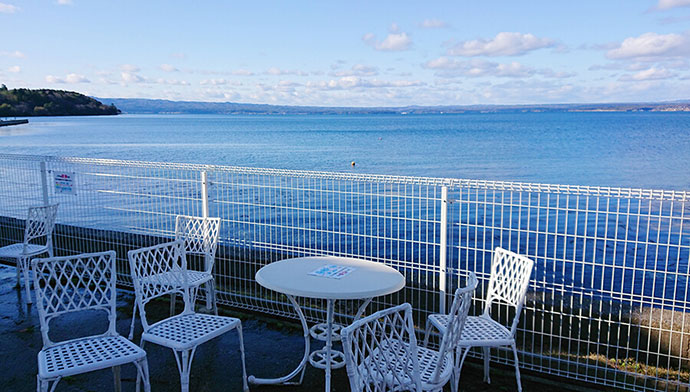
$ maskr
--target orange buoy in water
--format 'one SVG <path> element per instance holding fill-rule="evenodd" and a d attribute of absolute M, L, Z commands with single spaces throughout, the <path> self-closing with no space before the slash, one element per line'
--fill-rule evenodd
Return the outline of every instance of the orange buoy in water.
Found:
<path fill-rule="evenodd" d="M 351 164 L 351 166 L 355 166 L 356 165 L 355 161 L 352 161 Z"/>

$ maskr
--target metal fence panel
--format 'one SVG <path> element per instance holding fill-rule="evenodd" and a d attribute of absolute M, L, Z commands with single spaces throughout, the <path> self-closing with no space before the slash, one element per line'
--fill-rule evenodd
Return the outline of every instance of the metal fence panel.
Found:
<path fill-rule="evenodd" d="M 118 255 L 118 279 L 122 285 L 130 285 L 127 250 L 172 239 L 175 215 L 208 215 L 222 217 L 220 244 L 214 271 L 220 304 L 287 317 L 296 317 L 287 299 L 256 284 L 254 274 L 262 265 L 288 257 L 323 254 L 360 257 L 393 266 L 406 276 L 405 290 L 375 300 L 370 311 L 408 301 L 415 307 L 415 325 L 423 328 L 428 313 L 442 311 L 469 270 L 480 278 L 474 309 L 482 309 L 492 251 L 497 245 L 527 255 L 536 261 L 527 302 L 517 334 L 522 368 L 634 390 L 686 390 L 690 368 L 690 310 L 689 306 L 690 206 L 687 192 L 336 173 L 200 165 L 0 154 L 0 245 L 20 241 L 27 207 L 43 203 L 45 191 L 51 202 L 60 202 L 55 239 L 58 255 L 114 249 Z M 323 301 L 301 299 L 307 318 L 315 322 L 326 317 Z M 74 194 L 57 193 L 53 180 L 61 173 L 69 173 L 74 181 Z M 341 301 L 335 310 L 340 321 L 347 324 L 359 304 L 354 301 Z M 492 353 L 494 361 L 511 362 L 508 353 L 498 350 Z M 499 309 L 499 318 L 512 316 Z"/>

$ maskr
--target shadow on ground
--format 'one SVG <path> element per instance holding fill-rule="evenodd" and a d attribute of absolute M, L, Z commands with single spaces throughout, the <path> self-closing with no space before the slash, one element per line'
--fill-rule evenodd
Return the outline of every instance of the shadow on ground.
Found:
<path fill-rule="evenodd" d="M 42 346 L 40 327 L 35 306 L 27 307 L 23 291 L 15 288 L 15 268 L 0 265 L 0 391 L 36 391 L 37 355 Z M 304 344 L 301 328 L 296 323 L 246 313 L 233 315 L 242 319 L 248 374 L 266 378 L 282 376 L 292 370 L 302 357 Z M 199 347 L 192 363 L 190 391 L 242 391 L 240 358 L 237 333 L 232 331 Z M 174 358 L 170 349 L 147 343 L 146 348 L 149 363 L 152 391 L 179 391 L 179 376 Z M 460 391 L 516 391 L 516 384 L 512 368 L 494 364 L 491 371 L 492 385 L 482 383 L 482 370 L 478 363 L 469 362 L 463 369 L 460 385 Z M 56 391 L 113 391 L 113 375 L 108 369 L 62 379 Z M 317 391 L 324 389 L 324 371 L 308 366 L 302 386 L 250 386 L 252 391 L 267 392 Z M 69 332 L 69 336 L 88 335 L 95 326 L 105 329 L 105 320 L 91 321 L 87 314 L 63 319 L 53 326 L 58 338 Z M 592 385 L 581 385 L 565 379 L 540 379 L 527 372 L 523 372 L 522 382 L 524 391 L 544 391 L 560 389 L 585 390 Z M 126 336 L 130 326 L 133 294 L 118 289 L 118 312 L 117 331 Z M 332 391 L 350 391 L 345 368 L 333 371 Z M 134 390 L 135 371 L 132 365 L 122 366 L 122 383 L 124 391 Z M 156 311 L 165 312 L 168 308 L 167 303 L 161 302 Z M 141 326 L 137 324 L 136 342 L 141 332 Z M 312 348 L 318 346 L 320 342 L 312 341 Z"/>

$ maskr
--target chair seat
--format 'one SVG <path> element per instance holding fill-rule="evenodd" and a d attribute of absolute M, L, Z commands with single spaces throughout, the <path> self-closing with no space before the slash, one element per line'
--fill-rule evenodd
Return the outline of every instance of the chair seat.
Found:
<path fill-rule="evenodd" d="M 142 282 L 148 284 L 152 283 L 165 282 L 180 282 L 183 280 L 179 277 L 176 279 L 171 277 L 182 272 L 178 270 L 179 271 L 170 271 L 158 274 L 151 275 L 146 277 L 142 278 Z M 198 286 L 208 281 L 214 279 L 211 273 L 192 270 L 188 270 L 187 273 L 188 284 L 191 286 Z"/>
<path fill-rule="evenodd" d="M 63 377 L 125 364 L 145 358 L 145 351 L 130 341 L 121 336 L 105 336 L 82 338 L 64 342 L 54 346 L 41 350 L 38 355 L 39 377 L 44 378 Z"/>
<path fill-rule="evenodd" d="M 237 327 L 240 323 L 240 320 L 236 318 L 195 313 L 182 313 L 182 314 L 166 319 L 160 321 L 150 326 L 149 330 L 142 334 L 142 339 L 154 343 L 177 350 L 184 350 L 192 348 L 201 344 Z"/>
<path fill-rule="evenodd" d="M 48 251 L 48 247 L 44 245 L 28 244 L 27 247 L 26 253 L 24 253 L 24 243 L 17 243 L 9 245 L 0 248 L 0 258 L 19 258 L 23 256 L 31 256 L 43 253 Z"/>
<path fill-rule="evenodd" d="M 445 334 L 450 319 L 449 315 L 445 314 L 431 314 L 428 318 L 428 322 L 432 324 L 439 332 L 441 335 Z"/>
<path fill-rule="evenodd" d="M 423 390 L 434 390 L 445 385 L 450 378 L 453 370 L 453 361 L 452 352 L 447 352 L 443 359 L 443 362 L 437 383 L 431 384 L 439 357 L 438 351 L 422 347 L 417 347 L 417 354 Z M 377 348 L 360 364 L 361 374 L 366 374 L 368 369 L 383 369 L 387 368 L 391 365 L 384 359 L 393 355 L 399 357 L 403 356 L 409 349 L 408 343 L 402 343 L 395 341 Z M 413 383 L 410 379 L 406 378 L 404 382 L 407 384 L 404 388 L 396 384 L 396 389 L 406 390 L 405 387 L 409 388 Z M 411 368 L 405 373 L 409 374 L 413 372 Z M 393 382 L 392 375 L 388 382 Z M 407 365 L 412 367 L 412 362 Z M 398 374 L 402 373 L 398 369 Z M 397 366 L 402 365 L 398 362 Z"/>
<path fill-rule="evenodd" d="M 480 346 L 485 345 L 492 346 L 509 345 L 513 342 L 513 338 L 510 332 L 506 327 L 487 316 L 482 315 L 480 316 L 468 316 L 463 329 L 459 343 L 460 346 Z M 429 316 L 429 322 L 435 326 L 441 334 L 445 333 L 449 320 L 448 315 L 442 314 L 433 314 Z"/>
<path fill-rule="evenodd" d="M 212 273 L 199 271 L 192 270 L 187 271 L 188 278 L 188 282 L 190 286 L 198 286 L 209 281 L 213 279 Z"/>

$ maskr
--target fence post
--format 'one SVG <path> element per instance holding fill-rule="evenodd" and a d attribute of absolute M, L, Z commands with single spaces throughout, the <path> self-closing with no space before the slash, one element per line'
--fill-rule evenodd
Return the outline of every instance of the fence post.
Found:
<path fill-rule="evenodd" d="M 440 313 L 446 313 L 446 296 L 447 252 L 447 234 L 448 188 L 444 185 L 441 190 L 441 211 L 440 232 L 439 277 L 440 301 Z"/>
<path fill-rule="evenodd" d="M 202 209 L 202 216 L 205 218 L 209 217 L 209 209 L 208 186 L 208 180 L 206 171 L 201 171 L 201 187 Z M 213 298 L 208 284 L 207 283 L 206 298 L 206 306 L 208 310 L 212 309 Z M 204 262 L 204 266 L 205 270 L 208 270 L 208 266 L 210 261 L 206 256 Z"/>
<path fill-rule="evenodd" d="M 40 172 L 41 178 L 42 194 L 43 204 L 48 206 L 49 202 L 48 183 L 46 163 L 45 161 L 41 161 L 40 164 Z"/>
<path fill-rule="evenodd" d="M 201 171 L 201 185 L 202 187 L 201 192 L 202 192 L 201 196 L 202 200 L 202 216 L 205 218 L 209 216 L 209 209 L 208 188 L 207 171 Z"/>

